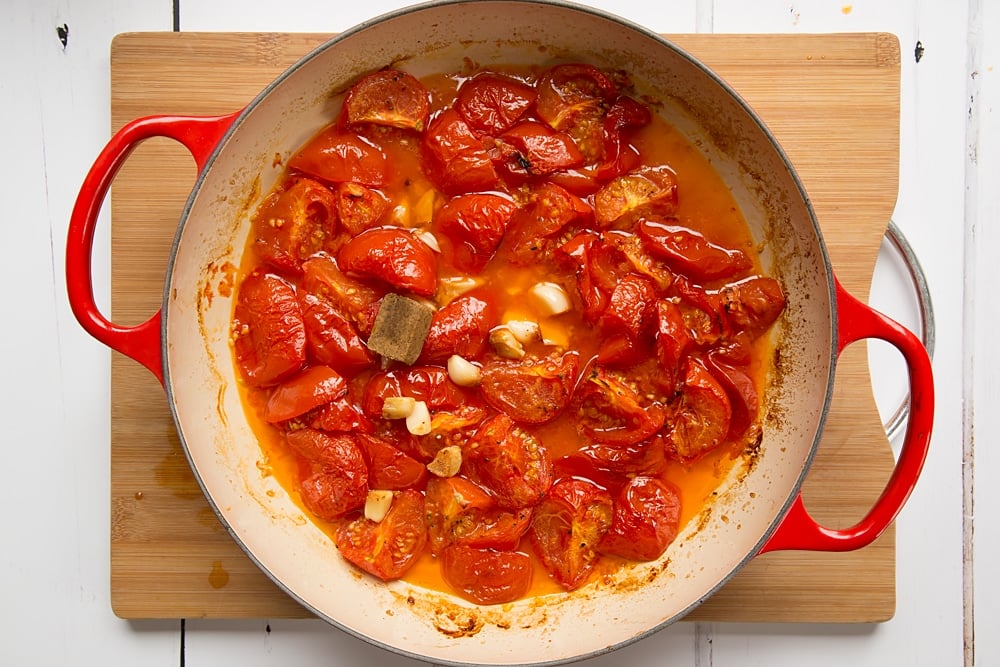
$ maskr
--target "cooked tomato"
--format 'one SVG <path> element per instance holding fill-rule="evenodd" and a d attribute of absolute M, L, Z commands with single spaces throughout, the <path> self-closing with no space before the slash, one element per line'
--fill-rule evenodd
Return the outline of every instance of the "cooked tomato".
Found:
<path fill-rule="evenodd" d="M 694 279 L 706 280 L 732 277 L 750 268 L 751 264 L 749 257 L 742 250 L 725 248 L 709 241 L 700 233 L 686 227 L 652 218 L 639 221 L 638 232 L 648 250 L 652 253 L 667 260 L 678 272 Z"/>
<path fill-rule="evenodd" d="M 630 335 L 623 333 L 619 333 L 603 336 L 598 350 L 597 359 L 601 364 L 610 367 L 628 367 L 641 362 L 649 356 L 650 352 L 648 342 L 634 338 Z"/>
<path fill-rule="evenodd" d="M 511 248 L 511 257 L 516 261 L 527 263 L 535 262 L 547 257 L 552 238 L 569 225 L 574 224 L 586 225 L 593 217 L 593 210 L 586 202 L 557 185 L 546 182 L 531 188 L 527 203 L 518 208 L 511 217 L 504 243 Z"/>
<path fill-rule="evenodd" d="M 346 272 L 376 279 L 394 288 L 411 291 L 424 296 L 433 295 L 437 287 L 436 259 L 432 250 L 409 231 L 401 228 L 384 227 L 366 230 L 343 245 L 337 255 L 338 265 Z"/>
<path fill-rule="evenodd" d="M 367 461 L 369 470 L 368 481 L 369 487 L 375 489 L 400 489 L 421 487 L 427 478 L 427 471 L 424 465 L 406 454 L 392 444 L 378 437 L 362 434 L 357 436 L 357 441 Z"/>
<path fill-rule="evenodd" d="M 681 510 L 680 494 L 676 487 L 651 477 L 635 477 L 620 492 L 615 499 L 613 519 L 610 527 L 599 543 L 599 551 L 638 561 L 650 561 L 658 559 L 675 539 L 679 526 Z"/>
<path fill-rule="evenodd" d="M 235 308 L 232 333 L 236 361 L 244 378 L 251 386 L 260 387 L 271 385 L 299 370 L 305 362 L 306 348 L 306 334 L 300 307 L 292 287 L 279 277 L 257 270 L 250 273 L 243 281 L 240 287 Z"/>
<path fill-rule="evenodd" d="M 447 478 L 432 478 L 427 481 L 425 507 L 430 549 L 435 554 L 440 554 L 448 545 L 457 544 L 479 548 L 514 549 L 530 524 L 531 508 L 509 510 L 498 507 L 497 502 L 492 495 L 479 485 L 462 476 Z"/>
<path fill-rule="evenodd" d="M 534 504 L 545 494 L 552 482 L 551 463 L 544 445 L 534 436 L 516 426 L 506 414 L 500 413 L 488 419 L 479 427 L 463 452 L 463 470 L 467 464 L 470 478 L 492 491 L 501 507 L 513 509 L 524 508 Z"/>
<path fill-rule="evenodd" d="M 578 388 L 579 412 L 579 427 L 582 434 L 595 442 L 614 445 L 625 445 L 634 444 L 652 436 L 663 426 L 666 414 L 662 406 L 657 403 L 642 402 L 636 390 L 616 375 L 598 365 L 593 367 Z"/>
<path fill-rule="evenodd" d="M 478 549 L 462 546 L 452 546 L 444 551 L 442 559 L 442 575 L 446 582 L 462 596 L 478 604 L 485 605 L 501 604 L 515 600 L 523 596 L 530 588 L 532 577 L 532 568 L 529 555 L 514 551 L 498 551 L 487 549 Z"/>
<path fill-rule="evenodd" d="M 676 212 L 678 199 L 676 178 L 671 170 L 666 167 L 652 168 L 646 167 L 612 179 L 596 193 L 594 198 L 595 218 L 598 225 L 603 228 L 619 223 L 630 223 L 640 216 L 656 215 L 669 216 Z"/>
<path fill-rule="evenodd" d="M 351 234 L 355 235 L 366 229 L 375 225 L 389 209 L 389 202 L 381 193 L 357 183 L 350 182 L 339 184 L 335 190 L 338 219 L 341 226 Z"/>
<path fill-rule="evenodd" d="M 646 331 L 650 329 L 655 317 L 656 292 L 650 280 L 634 273 L 628 273 L 614 287 L 609 297 L 607 306 L 600 317 L 600 323 L 603 330 L 608 333 L 623 333 L 636 341 L 642 339 Z"/>
<path fill-rule="evenodd" d="M 665 463 L 664 448 L 647 439 L 633 444 L 615 445 L 603 443 L 593 443 L 580 449 L 579 456 L 591 462 L 598 467 L 622 475 L 645 474 L 655 474 L 662 470 Z"/>
<path fill-rule="evenodd" d="M 604 121 L 604 159 L 598 170 L 599 176 L 604 179 L 610 179 L 626 173 L 636 167 L 639 160 L 638 151 L 628 143 L 628 132 L 648 125 L 652 119 L 649 109 L 643 104 L 630 97 L 622 95 L 618 97 L 607 112 Z"/>
<path fill-rule="evenodd" d="M 494 189 L 499 180 L 490 155 L 482 140 L 476 136 L 460 114 L 453 109 L 448 109 L 438 116 L 424 133 L 422 147 L 424 158 L 423 166 L 428 177 L 446 194 L 453 195 Z"/>
<path fill-rule="evenodd" d="M 543 358 L 531 357 L 515 360 L 494 356 L 487 356 L 482 365 L 480 389 L 487 403 L 518 421 L 530 424 L 541 424 L 552 420 L 560 414 L 569 401 L 579 371 L 579 356 L 575 353 L 553 354 Z"/>
<path fill-rule="evenodd" d="M 427 539 L 423 516 L 423 496 L 417 490 L 395 491 L 389 511 L 381 521 L 377 522 L 361 517 L 342 525 L 336 533 L 335 542 L 343 557 L 361 569 L 385 581 L 397 579 L 404 575 L 414 564 L 424 549 Z"/>
<path fill-rule="evenodd" d="M 730 400 L 731 411 L 730 436 L 737 437 L 746 432 L 756 418 L 759 410 L 759 402 L 757 390 L 754 381 L 744 370 L 726 361 L 722 355 L 713 350 L 704 357 L 705 364 L 725 390 Z"/>
<path fill-rule="evenodd" d="M 683 313 L 679 305 L 669 300 L 660 300 L 656 302 L 657 322 L 657 328 L 655 336 L 655 343 L 656 355 L 661 367 L 668 377 L 672 385 L 680 373 L 681 364 L 694 342 L 690 332 L 685 323 Z"/>
<path fill-rule="evenodd" d="M 503 158 L 502 166 L 508 174 L 524 177 L 548 175 L 553 172 L 582 166 L 585 161 L 584 155 L 577 147 L 572 137 L 540 122 L 530 120 L 521 122 L 505 132 L 498 137 L 500 151 Z"/>
<path fill-rule="evenodd" d="M 368 488 L 367 466 L 353 436 L 347 435 L 329 435 L 310 428 L 304 428 L 286 433 L 287 444 L 305 461 L 300 473 L 299 488 L 300 496 L 307 509 L 318 518 L 329 521 L 336 520 L 351 511 L 360 508 L 366 500 Z"/>
<path fill-rule="evenodd" d="M 487 72 L 478 75 L 464 82 L 458 90 L 458 95 L 454 106 L 473 130 L 478 133 L 494 136 L 508 129 L 524 115 L 534 102 L 536 95 L 534 87 L 509 77 Z"/>
<path fill-rule="evenodd" d="M 569 133 L 589 163 L 603 158 L 604 142 L 604 117 L 610 104 L 617 95 L 617 88 L 611 79 L 596 67 L 583 64 L 561 64 L 548 69 L 540 78 L 537 85 L 538 95 L 536 105 L 538 115 L 554 128 Z"/>
<path fill-rule="evenodd" d="M 362 407 L 366 414 L 376 417 L 381 416 L 382 407 L 386 397 L 393 396 L 409 396 L 426 403 L 431 410 L 456 408 L 466 403 L 466 397 L 460 388 L 451 381 L 447 373 L 443 368 L 431 366 L 415 366 L 403 369 L 383 372 L 374 375 L 367 383 L 362 401 Z"/>
<path fill-rule="evenodd" d="M 343 377 L 328 366 L 313 366 L 284 381 L 274 389 L 264 411 L 264 419 L 270 423 L 277 423 L 297 417 L 319 406 L 342 397 L 347 393 L 347 384 Z"/>
<path fill-rule="evenodd" d="M 329 432 L 362 433 L 372 433 L 374 429 L 374 424 L 363 412 L 358 404 L 349 397 L 345 396 L 339 399 L 334 400 L 320 407 L 310 416 L 308 423 L 313 428 Z"/>
<path fill-rule="evenodd" d="M 599 556 L 597 548 L 612 523 L 613 507 L 611 498 L 607 492 L 594 484 L 580 479 L 563 479 L 553 485 L 548 494 L 536 507 L 530 531 L 533 546 L 545 568 L 556 581 L 567 590 L 574 590 L 582 586 L 597 563 Z"/>
<path fill-rule="evenodd" d="M 300 272 L 302 262 L 320 251 L 329 250 L 337 227 L 337 213 L 335 197 L 329 189 L 317 181 L 306 178 L 296 178 L 291 181 L 285 190 L 269 195 L 255 213 L 253 220 L 254 247 L 261 259 L 280 271 L 293 274 Z"/>
<path fill-rule="evenodd" d="M 682 401 L 675 421 L 670 432 L 670 440 L 676 451 L 676 456 L 683 461 L 691 461 L 722 444 L 729 432 L 732 413 L 729 399 L 724 389 L 700 361 L 689 357 L 686 364 Z"/>
<path fill-rule="evenodd" d="M 442 361 L 455 354 L 469 360 L 478 359 L 486 348 L 489 332 L 499 321 L 499 315 L 495 300 L 486 293 L 472 292 L 456 298 L 434 313 L 419 361 L 423 362 Z"/>
<path fill-rule="evenodd" d="M 367 123 L 422 131 L 426 125 L 429 111 L 429 93 L 420 81 L 410 74 L 398 70 L 386 69 L 366 75 L 352 86 L 344 102 L 344 109 L 348 124 Z"/>
<path fill-rule="evenodd" d="M 359 336 L 351 322 L 330 303 L 307 291 L 301 291 L 299 297 L 305 327 L 309 353 L 316 362 L 332 367 L 341 372 L 348 373 L 371 366 L 375 359 Z"/>
<path fill-rule="evenodd" d="M 754 276 L 723 287 L 721 292 L 727 317 L 738 329 L 746 331 L 756 336 L 771 326 L 784 310 L 786 303 L 783 291 L 778 281 L 773 278 L 764 276 Z"/>
<path fill-rule="evenodd" d="M 555 254 L 557 260 L 575 274 L 577 291 L 583 306 L 583 313 L 588 321 L 594 321 L 603 311 L 607 304 L 608 294 L 600 287 L 591 270 L 591 258 L 595 253 L 601 242 L 599 237 L 596 233 L 589 231 L 582 231 L 558 248 Z"/>
<path fill-rule="evenodd" d="M 508 197 L 495 194 L 469 194 L 454 197 L 438 211 L 434 219 L 434 227 L 453 242 L 454 263 L 459 270 L 476 273 L 480 272 L 493 255 L 500 243 L 512 214 L 519 207 Z"/>
<path fill-rule="evenodd" d="M 331 303 L 338 311 L 352 322 L 359 332 L 370 332 L 377 310 L 377 305 L 387 289 L 381 287 L 377 287 L 348 276 L 343 273 L 332 258 L 320 255 L 303 263 L 303 276 L 299 290 L 305 290 Z"/>
<path fill-rule="evenodd" d="M 377 187 L 386 183 L 389 167 L 387 158 L 383 150 L 368 139 L 331 125 L 311 141 L 288 162 L 289 169 L 331 183 L 353 182 L 372 187 Z"/>

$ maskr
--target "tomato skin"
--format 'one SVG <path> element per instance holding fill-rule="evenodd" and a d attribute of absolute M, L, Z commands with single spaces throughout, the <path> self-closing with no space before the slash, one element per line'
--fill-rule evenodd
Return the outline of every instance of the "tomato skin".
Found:
<path fill-rule="evenodd" d="M 412 75 L 398 70 L 386 69 L 366 75 L 352 86 L 344 100 L 344 113 L 349 124 L 366 123 L 422 131 L 426 125 L 429 112 L 429 93 L 422 83 Z"/>
<path fill-rule="evenodd" d="M 488 549 L 476 549 L 464 546 L 451 546 L 444 551 L 442 559 L 442 575 L 446 582 L 462 596 L 480 605 L 495 605 L 513 601 L 525 595 L 530 588 L 532 577 L 532 568 L 529 555 L 513 551 L 496 551 Z"/>
<path fill-rule="evenodd" d="M 633 445 L 652 436 L 663 426 L 666 416 L 664 408 L 657 403 L 642 404 L 636 390 L 615 375 L 598 365 L 589 372 L 577 391 L 580 408 L 579 412 L 578 427 L 583 435 L 595 442 L 611 445 Z"/>
<path fill-rule="evenodd" d="M 384 581 L 394 580 L 401 577 L 411 568 L 425 548 L 427 536 L 423 518 L 423 495 L 415 490 L 396 491 L 389 511 L 381 521 L 376 523 L 364 517 L 342 524 L 335 536 L 335 542 L 343 557 L 354 565 Z"/>
<path fill-rule="evenodd" d="M 527 264 L 537 261 L 555 250 L 549 247 L 553 242 L 552 237 L 571 224 L 579 224 L 585 227 L 593 218 L 593 210 L 586 202 L 557 185 L 546 182 L 532 188 L 527 203 L 516 210 L 511 217 L 503 244 L 511 248 L 510 255 L 512 260 Z"/>
<path fill-rule="evenodd" d="M 311 357 L 319 363 L 333 368 L 341 372 L 350 373 L 370 366 L 375 363 L 375 358 L 358 335 L 350 321 L 328 302 L 308 292 L 300 292 L 299 297 L 306 333 L 308 350 Z"/>
<path fill-rule="evenodd" d="M 515 426 L 512 420 L 503 412 L 489 418 L 481 424 L 463 451 L 463 466 L 472 480 L 477 482 L 493 493 L 499 506 L 508 509 L 519 509 L 531 506 L 544 496 L 552 483 L 552 467 L 546 450 L 538 439 Z"/>
<path fill-rule="evenodd" d="M 589 321 L 593 322 L 607 306 L 608 294 L 600 288 L 591 269 L 591 258 L 595 253 L 601 242 L 600 238 L 596 233 L 589 231 L 582 231 L 557 249 L 556 256 L 557 261 L 568 267 L 575 274 L 577 291 L 582 303 L 584 317 Z"/>
<path fill-rule="evenodd" d="M 672 215 L 677 211 L 678 193 L 676 178 L 672 170 L 667 167 L 643 167 L 613 179 L 603 186 L 594 196 L 595 219 L 598 226 L 603 229 L 616 224 L 630 224 L 641 216 L 657 215 L 668 216 Z"/>
<path fill-rule="evenodd" d="M 362 506 L 367 496 L 368 486 L 368 474 L 363 456 L 353 437 L 349 435 L 329 435 L 310 428 L 304 428 L 286 433 L 286 441 L 293 451 L 305 460 L 300 473 L 299 489 L 302 500 L 308 510 L 322 520 L 333 521 Z"/>
<path fill-rule="evenodd" d="M 676 537 L 679 528 L 681 509 L 680 492 L 673 486 L 653 477 L 635 477 L 621 490 L 615 499 L 613 519 L 609 530 L 603 537 L 598 547 L 602 553 L 612 554 L 636 561 L 651 561 L 659 559 Z"/>
<path fill-rule="evenodd" d="M 538 92 L 536 107 L 538 115 L 553 128 L 566 132 L 571 135 L 588 163 L 596 162 L 604 156 L 604 117 L 610 104 L 617 95 L 617 87 L 605 74 L 595 67 L 584 64 L 561 64 L 548 69 L 539 79 L 536 88 Z"/>
<path fill-rule="evenodd" d="M 578 455 L 599 467 L 621 475 L 646 474 L 656 474 L 662 469 L 666 462 L 663 447 L 654 442 L 645 440 L 633 444 L 617 445 L 612 445 L 604 443 L 594 443 L 581 448 Z M 613 488 L 614 484 L 605 486 L 609 489 Z"/>
<path fill-rule="evenodd" d="M 487 403 L 517 421 L 529 424 L 542 424 L 555 419 L 568 404 L 579 370 L 579 356 L 575 353 L 567 353 L 560 355 L 554 353 L 544 358 L 525 357 L 519 361 L 488 355 L 482 364 L 480 389 Z"/>
<path fill-rule="evenodd" d="M 301 311 L 293 288 L 281 278 L 256 269 L 244 279 L 240 287 L 234 312 L 233 331 L 235 357 L 243 377 L 251 386 L 262 387 L 274 384 L 300 369 L 305 362 L 306 350 L 306 333 Z"/>
<path fill-rule="evenodd" d="M 338 217 L 335 196 L 326 186 L 312 179 L 299 177 L 292 180 L 290 185 L 280 192 L 269 195 L 255 213 L 253 222 L 254 248 L 261 259 L 279 271 L 295 275 L 300 273 L 302 262 L 318 252 L 329 249 L 336 230 Z"/>
<path fill-rule="evenodd" d="M 584 584 L 601 556 L 596 549 L 612 523 L 613 509 L 611 497 L 606 491 L 588 481 L 570 478 L 560 480 L 553 485 L 548 494 L 537 506 L 529 533 L 536 553 L 551 576 L 566 590 L 575 590 Z"/>
<path fill-rule="evenodd" d="M 409 396 L 419 401 L 424 401 L 431 410 L 457 408 L 465 404 L 468 399 L 461 389 L 451 381 L 446 370 L 435 366 L 412 366 L 404 369 L 380 372 L 371 377 L 367 383 L 361 404 L 365 413 L 373 417 L 380 417 L 385 398 L 392 396 Z"/>
<path fill-rule="evenodd" d="M 655 316 L 656 292 L 651 280 L 633 273 L 629 273 L 619 280 L 612 290 L 606 308 L 599 319 L 603 330 L 609 333 L 621 332 L 626 334 L 633 340 L 638 341 L 642 339 L 650 328 Z"/>
<path fill-rule="evenodd" d="M 309 420 L 309 426 L 315 429 L 331 432 L 342 432 L 360 434 L 369 434 L 374 432 L 374 424 L 363 412 L 358 404 L 349 397 L 346 396 L 323 405 L 314 412 Z"/>
<path fill-rule="evenodd" d="M 421 487 L 427 478 L 427 471 L 424 465 L 406 454 L 392 444 L 375 436 L 360 434 L 356 438 L 368 464 L 368 484 L 371 489 L 394 489 L 416 488 Z"/>
<path fill-rule="evenodd" d="M 749 257 L 742 250 L 725 248 L 709 241 L 699 232 L 679 225 L 668 223 L 655 219 L 644 219 L 639 222 L 638 233 L 646 248 L 652 253 L 665 259 L 680 273 L 696 280 L 708 280 L 732 277 L 752 267 Z"/>
<path fill-rule="evenodd" d="M 353 235 L 375 225 L 389 209 L 390 205 L 387 199 L 379 192 L 357 183 L 347 182 L 338 184 L 335 191 L 338 220 L 341 226 Z"/>
<path fill-rule="evenodd" d="M 274 389 L 264 410 L 264 420 L 270 423 L 277 423 L 297 417 L 319 406 L 342 397 L 347 394 L 347 384 L 342 376 L 329 367 L 320 365 L 310 367 L 298 374 L 286 380 Z"/>
<path fill-rule="evenodd" d="M 491 493 L 462 475 L 448 478 L 430 478 L 426 484 L 425 505 L 430 550 L 437 556 L 448 546 L 455 544 L 478 548 L 514 549 L 530 524 L 531 512 L 530 508 L 507 510 L 500 508 Z"/>
<path fill-rule="evenodd" d="M 585 161 L 585 157 L 568 134 L 553 129 L 545 124 L 530 120 L 521 122 L 499 136 L 500 150 L 504 158 L 502 164 L 505 171 L 513 176 L 528 177 L 544 176 L 554 172 L 582 166 Z"/>
<path fill-rule="evenodd" d="M 730 400 L 731 410 L 730 436 L 735 438 L 746 432 L 752 424 L 759 412 L 759 399 L 755 384 L 750 376 L 740 368 L 726 361 L 716 350 L 711 350 L 704 358 L 705 364 L 725 390 Z"/>
<path fill-rule="evenodd" d="M 332 183 L 353 182 L 370 187 L 378 187 L 386 183 L 388 179 L 389 167 L 387 157 L 381 148 L 367 139 L 356 134 L 331 125 L 319 135 L 305 145 L 288 163 L 288 168 L 293 171 L 300 172 L 323 181 Z"/>
<path fill-rule="evenodd" d="M 679 411 L 670 431 L 670 441 L 674 449 L 673 454 L 682 461 L 693 461 L 722 444 L 728 435 L 732 416 L 732 408 L 726 391 L 699 360 L 692 358 L 687 358 L 682 401 Z"/>
<path fill-rule="evenodd" d="M 332 258 L 320 255 L 303 263 L 303 276 L 299 290 L 305 290 L 331 303 L 336 310 L 350 320 L 359 331 L 369 330 L 377 312 L 375 306 L 384 294 L 386 290 L 350 277 L 343 273 Z"/>
<path fill-rule="evenodd" d="M 680 372 L 681 364 L 693 345 L 694 341 L 684 321 L 681 309 L 676 303 L 666 300 L 659 300 L 656 305 L 657 311 L 657 328 L 655 336 L 656 356 L 663 371 L 667 374 L 669 384 L 674 384 Z"/>
<path fill-rule="evenodd" d="M 486 349 L 489 332 L 499 321 L 499 311 L 494 299 L 490 298 L 486 293 L 471 292 L 456 298 L 434 313 L 429 330 L 418 362 L 425 363 L 444 360 L 455 353 L 468 360 L 478 359 Z"/>
<path fill-rule="evenodd" d="M 631 170 L 639 158 L 634 148 L 628 145 L 627 132 L 647 125 L 651 122 L 652 117 L 648 107 L 630 97 L 622 95 L 618 97 L 609 109 L 605 117 L 603 126 L 604 136 L 604 160 L 598 169 L 599 178 L 606 179 L 617 177 Z"/>
<path fill-rule="evenodd" d="M 401 228 L 384 227 L 369 229 L 347 241 L 340 249 L 337 255 L 337 262 L 343 271 L 376 279 L 394 288 L 406 290 L 425 296 L 433 295 L 437 287 L 437 261 L 432 250 L 410 232 Z"/>
<path fill-rule="evenodd" d="M 465 81 L 458 90 L 458 95 L 454 106 L 473 130 L 478 133 L 494 136 L 508 129 L 521 118 L 534 102 L 537 93 L 533 87 L 507 76 L 486 72 Z"/>
<path fill-rule="evenodd" d="M 786 302 L 780 283 L 771 277 L 761 276 L 753 276 L 721 288 L 721 294 L 727 318 L 739 331 L 746 331 L 755 336 L 759 335 L 774 323 L 784 310 Z"/>
<path fill-rule="evenodd" d="M 460 270 L 476 273 L 480 272 L 492 257 L 500 243 L 507 228 L 510 217 L 519 206 L 508 198 L 500 195 L 479 193 L 455 196 L 439 210 L 434 219 L 435 228 L 454 242 L 454 263 Z"/>
<path fill-rule="evenodd" d="M 482 141 L 474 133 L 459 113 L 453 109 L 448 109 L 433 120 L 424 135 L 422 146 L 424 160 L 423 165 L 426 175 L 446 194 L 453 195 L 494 189 L 499 179 L 490 155 Z"/>

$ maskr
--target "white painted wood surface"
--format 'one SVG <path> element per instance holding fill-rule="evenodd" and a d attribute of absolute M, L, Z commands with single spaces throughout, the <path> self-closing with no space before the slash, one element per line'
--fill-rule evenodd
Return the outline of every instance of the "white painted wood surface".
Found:
<path fill-rule="evenodd" d="M 117 32 L 172 29 L 176 17 L 182 30 L 338 31 L 404 3 L 382 0 L 364 2 L 225 0 L 177 0 L 178 17 L 170 0 L 4 0 L 0 9 L 0 112 L 6 153 L 0 169 L 4 207 L 0 348 L 4 353 L 0 389 L 5 479 L 0 491 L 5 517 L 0 561 L 1 623 L 5 638 L 0 663 L 15 665 L 292 665 L 419 664 L 372 647 L 315 621 L 200 621 L 126 622 L 115 618 L 109 606 L 108 351 L 87 336 L 72 318 L 65 296 L 63 261 L 67 222 L 79 182 L 109 134 L 109 44 Z M 935 366 L 938 403 L 932 449 L 922 480 L 898 522 L 898 611 L 893 621 L 875 626 L 680 624 L 588 665 L 625 667 L 668 664 L 731 667 L 750 665 L 1000 665 L 1000 575 L 994 565 L 1000 557 L 1000 525 L 990 511 L 1000 504 L 1000 468 L 996 331 L 1000 306 L 994 273 L 1000 241 L 1000 126 L 994 109 L 1000 101 L 1000 2 L 985 0 L 951 3 L 911 0 L 896 2 L 690 0 L 590 0 L 593 4 L 664 32 L 823 32 L 884 30 L 898 34 L 903 49 L 900 190 L 895 219 L 921 259 L 932 292 L 937 327 Z M 911 326 L 916 326 L 914 305 L 898 264 L 887 251 L 877 271 L 871 302 Z M 898 399 L 897 363 L 879 347 L 873 351 L 877 395 L 888 410 Z M 108 303 L 108 224 L 103 219 L 94 256 L 97 302 Z M 65 24 L 70 32 L 64 49 L 55 29 Z M 913 56 L 917 40 L 925 47 L 919 63 Z"/>

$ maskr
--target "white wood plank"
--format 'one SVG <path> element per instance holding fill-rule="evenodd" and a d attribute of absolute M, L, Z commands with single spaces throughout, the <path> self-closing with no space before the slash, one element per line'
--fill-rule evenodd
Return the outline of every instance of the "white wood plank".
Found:
<path fill-rule="evenodd" d="M 1000 468 L 1000 415 L 997 410 L 1000 399 L 1000 379 L 997 375 L 1000 362 L 995 333 L 1000 325 L 1000 297 L 996 289 L 997 250 L 1000 244 L 1000 190 L 997 186 L 1000 168 L 1000 7 L 995 1 L 970 2 L 970 7 L 978 7 L 978 20 L 970 31 L 970 41 L 976 45 L 967 79 L 971 92 L 978 92 L 977 99 L 966 97 L 972 109 L 971 126 L 966 146 L 969 166 L 967 235 L 973 229 L 966 275 L 973 281 L 967 287 L 967 305 L 972 311 L 966 319 L 971 348 L 966 351 L 972 393 L 967 412 L 973 418 L 970 449 L 974 455 L 974 466 L 967 469 L 968 477 L 974 479 L 973 505 L 967 507 L 968 518 L 972 523 L 974 545 L 969 557 L 974 559 L 970 582 L 974 595 L 969 602 L 974 613 L 970 651 L 976 665 L 1000 664 L 1000 638 L 995 630 L 1000 624 L 1000 573 L 994 565 L 1000 560 L 1000 525 L 996 520 L 996 508 L 1000 506 L 1000 486 L 997 482 Z"/>
<path fill-rule="evenodd" d="M 0 615 L 5 637 L 3 662 L 7 664 L 52 664 L 105 665 L 109 657 L 122 664 L 176 665 L 179 657 L 179 622 L 130 624 L 113 617 L 109 601 L 109 464 L 108 351 L 83 333 L 69 312 L 64 290 L 63 252 L 70 208 L 83 174 L 109 134 L 108 46 L 112 35 L 121 30 L 170 28 L 170 8 L 168 0 L 135 3 L 99 0 L 85 2 L 16 0 L 5 4 L 0 30 L 0 81 L 5 159 L 0 162 L 0 175 L 4 196 L 4 260 L 0 265 L 5 325 L 0 328 L 0 347 L 4 352 L 0 405 L 4 427 L 4 484 L 0 486 L 0 501 L 5 509 L 4 548 L 0 550 L 0 586 L 4 599 Z M 108 303 L 108 228 L 104 223 L 95 255 L 100 302 Z M 56 25 L 70 28 L 65 49 L 57 36 Z"/>
<path fill-rule="evenodd" d="M 180 16 L 181 29 L 187 31 L 301 31 L 310 32 L 341 31 L 385 13 L 395 11 L 414 3 L 400 2 L 396 0 L 372 0 L 362 3 L 332 3 L 327 0 L 295 0 L 283 3 L 281 11 L 273 11 L 273 6 L 249 4 L 236 0 L 218 0 L 214 2 L 197 2 L 182 0 Z M 694 32 L 696 7 L 694 0 L 682 0 L 665 3 L 648 0 L 591 0 L 580 4 L 598 8 L 662 32 Z"/>
<path fill-rule="evenodd" d="M 936 313 L 937 339 L 935 361 L 937 403 L 935 431 L 928 460 L 917 488 L 897 523 L 897 614 L 885 625 L 841 628 L 761 626 L 714 626 L 711 665 L 799 665 L 806 656 L 810 665 L 960 664 L 962 657 L 961 447 L 962 433 L 962 229 L 965 115 L 963 110 L 966 20 L 963 6 L 928 3 L 827 2 L 792 3 L 769 0 L 747 4 L 737 0 L 715 0 L 713 28 L 718 32 L 754 31 L 817 32 L 881 30 L 897 34 L 902 51 L 900 192 L 894 219 L 911 242 L 926 271 Z M 899 387 L 896 374 L 901 367 L 891 355 L 874 364 L 876 395 L 894 403 Z M 915 324 L 912 302 L 898 303 L 897 285 L 875 287 L 872 301 L 911 325 Z M 926 49 L 919 64 L 913 56 L 918 39 Z M 892 256 L 885 256 L 879 274 L 892 270 Z"/>

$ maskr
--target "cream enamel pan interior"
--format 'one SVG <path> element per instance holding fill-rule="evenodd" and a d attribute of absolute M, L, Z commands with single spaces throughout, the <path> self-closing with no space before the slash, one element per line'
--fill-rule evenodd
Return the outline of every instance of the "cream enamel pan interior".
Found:
<path fill-rule="evenodd" d="M 187 204 L 168 269 L 163 314 L 165 384 L 180 437 L 200 484 L 230 532 L 262 569 L 297 600 L 338 627 L 392 651 L 443 664 L 518 664 L 559 663 L 599 654 L 642 637 L 684 616 L 758 552 L 794 497 L 814 454 L 831 392 L 836 348 L 833 278 L 812 209 L 786 158 L 762 124 L 728 87 L 689 56 L 651 32 L 594 10 L 565 4 L 491 0 L 421 5 L 376 19 L 338 36 L 303 59 L 263 92 L 232 125 L 203 170 Z M 664 102 L 661 113 L 683 130 L 711 159 L 729 183 L 757 239 L 765 243 L 765 264 L 785 286 L 789 307 L 775 330 L 782 351 L 764 408 L 764 441 L 752 464 L 735 471 L 712 508 L 687 527 L 659 562 L 634 567 L 614 582 L 595 582 L 576 592 L 485 608 L 398 582 L 387 585 L 360 574 L 341 559 L 330 539 L 310 522 L 273 479 L 259 471 L 260 449 L 241 407 L 228 339 L 233 300 L 218 289 L 222 266 L 238 265 L 249 227 L 249 213 L 281 174 L 274 155 L 285 158 L 335 116 L 335 96 L 360 74 L 392 64 L 416 74 L 460 69 L 465 58 L 481 63 L 580 61 L 629 71 L 641 92 Z"/>

